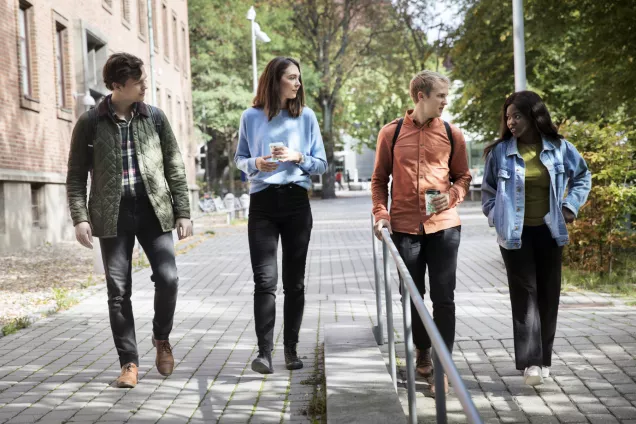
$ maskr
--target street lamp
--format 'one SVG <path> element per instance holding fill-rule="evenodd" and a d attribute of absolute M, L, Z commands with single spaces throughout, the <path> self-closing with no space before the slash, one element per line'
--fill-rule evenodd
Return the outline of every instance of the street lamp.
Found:
<path fill-rule="evenodd" d="M 255 22 L 256 14 L 254 7 L 253 6 L 248 10 L 246 18 L 251 21 L 251 30 L 252 52 L 253 80 L 253 85 L 254 95 L 256 95 L 257 89 L 257 74 L 256 51 L 256 37 L 263 42 L 267 43 L 271 41 L 267 34 L 260 30 L 259 24 Z"/>
<path fill-rule="evenodd" d="M 523 0 L 513 0 L 513 29 L 514 61 L 515 83 L 515 91 L 521 91 L 526 89 L 526 75 L 524 31 Z"/>

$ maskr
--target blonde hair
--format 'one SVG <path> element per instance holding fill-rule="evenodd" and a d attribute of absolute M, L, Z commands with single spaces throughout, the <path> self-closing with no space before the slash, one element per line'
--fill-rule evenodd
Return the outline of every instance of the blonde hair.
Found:
<path fill-rule="evenodd" d="M 434 71 L 424 70 L 415 75 L 410 82 L 410 95 L 414 103 L 418 103 L 418 98 L 417 96 L 418 92 L 424 92 L 427 97 L 429 97 L 434 85 L 439 82 L 444 83 L 450 86 L 450 80 L 445 76 Z"/>

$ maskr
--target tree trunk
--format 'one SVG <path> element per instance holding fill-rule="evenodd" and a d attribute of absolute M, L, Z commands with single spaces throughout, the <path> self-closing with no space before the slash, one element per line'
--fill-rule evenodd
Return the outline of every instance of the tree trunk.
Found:
<path fill-rule="evenodd" d="M 216 149 L 215 137 L 212 137 L 208 142 L 206 146 L 206 173 L 207 191 L 209 192 L 213 191 L 217 172 L 218 159 Z"/>
<path fill-rule="evenodd" d="M 322 199 L 331 199 L 336 197 L 335 192 L 335 186 L 334 171 L 335 167 L 334 162 L 334 149 L 333 126 L 333 105 L 331 105 L 327 99 L 322 99 L 321 106 L 323 118 L 323 141 L 326 153 L 326 157 L 328 165 L 327 170 L 322 177 Z"/>
<path fill-rule="evenodd" d="M 234 156 L 236 148 L 235 138 L 237 142 L 237 138 L 238 134 L 234 134 L 229 137 L 228 144 L 228 166 L 229 170 L 228 174 L 229 182 L 228 186 L 229 188 L 229 192 L 235 195 L 235 173 L 236 165 L 234 161 Z"/>

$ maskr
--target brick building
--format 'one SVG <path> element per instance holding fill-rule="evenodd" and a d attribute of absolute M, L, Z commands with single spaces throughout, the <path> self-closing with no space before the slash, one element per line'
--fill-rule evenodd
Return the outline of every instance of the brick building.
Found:
<path fill-rule="evenodd" d="M 68 153 L 74 121 L 95 102 L 108 93 L 101 78 L 101 70 L 108 56 L 116 51 L 125 51 L 143 58 L 149 73 L 148 0 L 0 0 L 0 47 L 2 54 L 0 65 L 0 252 L 73 238 L 74 232 L 67 205 L 65 183 Z M 196 145 L 193 140 L 193 132 L 187 0 L 150 0 L 152 5 L 154 44 L 154 73 L 156 81 L 157 105 L 164 110 L 179 141 L 186 166 L 192 199 L 196 199 L 195 170 Z M 151 103 L 152 97 L 148 91 L 146 101 Z"/>

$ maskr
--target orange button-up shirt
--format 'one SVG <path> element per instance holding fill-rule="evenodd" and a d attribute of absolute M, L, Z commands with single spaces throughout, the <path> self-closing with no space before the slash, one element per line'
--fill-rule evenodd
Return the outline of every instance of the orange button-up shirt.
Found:
<path fill-rule="evenodd" d="M 400 133 L 392 153 L 392 141 L 397 125 L 397 120 L 385 125 L 379 132 L 376 149 L 375 166 L 372 178 L 372 190 L 373 212 L 376 222 L 380 219 L 389 219 L 393 231 L 412 234 L 432 233 L 460 225 L 460 219 L 455 207 L 463 200 L 469 189 L 471 178 L 468 166 L 465 140 L 460 130 L 452 124 L 451 127 L 454 143 L 452 159 L 449 170 L 450 145 L 443 122 L 439 117 L 423 125 L 416 124 L 412 117 L 412 109 L 406 113 Z M 450 208 L 446 210 L 432 215 L 426 215 L 425 193 L 427 189 L 436 189 L 443 193 L 449 193 Z M 392 202 L 389 214 L 388 208 L 389 179 L 393 175 Z M 450 179 L 451 175 L 455 181 L 451 184 Z"/>

